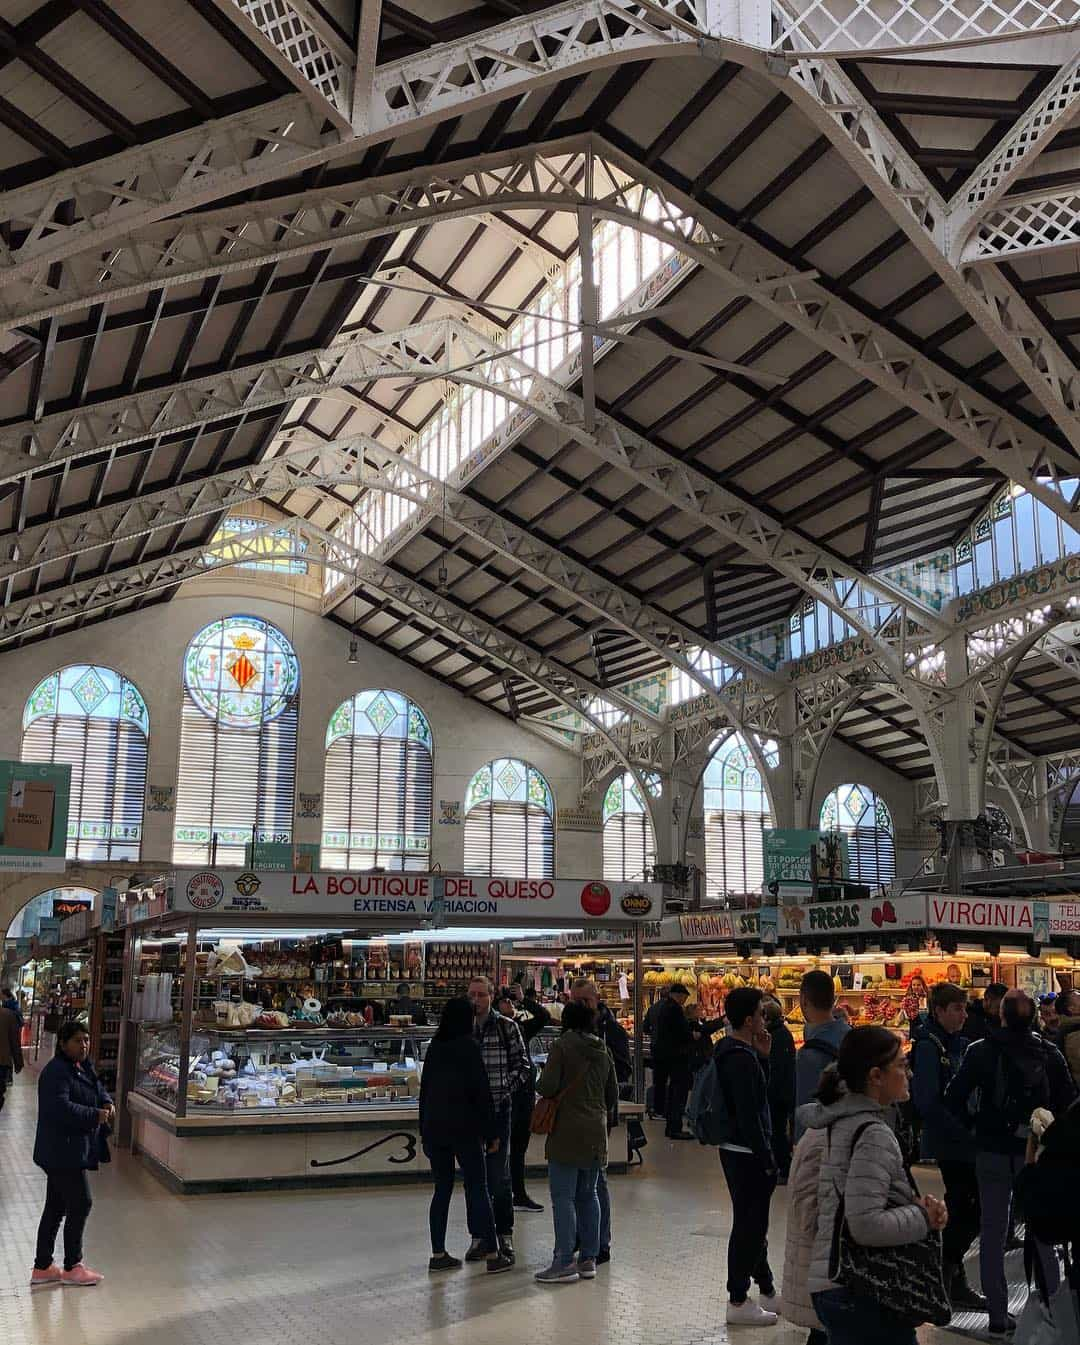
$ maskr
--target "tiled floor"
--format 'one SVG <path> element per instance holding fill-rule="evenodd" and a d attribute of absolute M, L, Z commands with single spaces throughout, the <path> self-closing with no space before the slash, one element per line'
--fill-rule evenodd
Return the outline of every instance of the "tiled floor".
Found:
<path fill-rule="evenodd" d="M 416 1189 L 179 1197 L 171 1194 L 126 1154 L 92 1178 L 96 1204 L 88 1227 L 87 1261 L 108 1275 L 99 1288 L 28 1291 L 28 1279 L 44 1181 L 30 1161 L 35 1104 L 33 1081 L 22 1077 L 0 1116 L 0 1342 L 25 1345 L 346 1345 L 386 1341 L 398 1345 L 474 1345 L 556 1339 L 617 1340 L 623 1345 L 686 1345 L 724 1342 L 724 1250 L 729 1221 L 727 1195 L 715 1157 L 694 1145 L 672 1146 L 653 1130 L 645 1168 L 612 1180 L 615 1209 L 614 1261 L 592 1282 L 547 1289 L 533 1283 L 531 1270 L 547 1263 L 552 1241 L 549 1214 L 518 1218 L 519 1270 L 490 1280 L 479 1267 L 432 1279 L 427 1276 L 426 1194 Z M 731 1340 L 802 1345 L 806 1332 L 784 1325 L 765 1332 L 734 1329 Z M 782 1267 L 785 1203 L 781 1190 L 773 1205 L 774 1267 Z M 456 1196 L 450 1246 L 461 1251 L 466 1243 L 461 1195 Z M 960 1345 L 956 1334 L 921 1331 L 922 1345 Z"/>

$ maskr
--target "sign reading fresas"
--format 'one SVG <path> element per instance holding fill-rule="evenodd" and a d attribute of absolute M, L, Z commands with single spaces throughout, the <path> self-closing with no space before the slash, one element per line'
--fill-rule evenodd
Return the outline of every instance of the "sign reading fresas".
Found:
<path fill-rule="evenodd" d="M 61 872 L 65 869 L 71 773 L 70 763 L 60 765 L 0 761 L 0 871 Z"/>
<path fill-rule="evenodd" d="M 1030 936 L 1033 932 L 1033 904 L 1027 901 L 955 896 L 941 896 L 931 895 L 928 900 L 929 908 L 929 922 L 932 929 L 951 929 L 977 931 L 1015 932 Z M 1056 909 L 1056 903 L 1051 906 L 1052 911 Z"/>
<path fill-rule="evenodd" d="M 176 870 L 173 881 L 173 908 L 182 911 L 219 915 L 235 914 L 348 915 L 361 920 L 385 917 L 424 920 L 436 913 L 435 900 L 442 899 L 441 913 L 450 921 L 476 922 L 477 918 L 632 924 L 658 916 L 662 910 L 662 888 L 659 884 L 607 883 L 600 880 L 485 878 L 361 872 L 278 873 L 249 870 Z"/>
<path fill-rule="evenodd" d="M 781 937 L 803 937 L 846 932 L 859 933 L 886 933 L 927 928 L 927 907 L 925 895 L 913 895 L 890 899 L 819 903 L 790 903 L 779 907 L 779 933 Z"/>

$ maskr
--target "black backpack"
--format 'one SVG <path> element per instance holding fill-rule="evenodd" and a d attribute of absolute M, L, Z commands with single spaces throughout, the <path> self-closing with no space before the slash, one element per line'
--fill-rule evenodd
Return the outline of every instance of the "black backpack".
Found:
<path fill-rule="evenodd" d="M 1003 1119 L 1006 1132 L 1013 1137 L 1026 1140 L 1030 1133 L 1030 1119 L 1036 1108 L 1050 1108 L 1051 1090 L 1046 1060 L 1046 1052 L 1040 1041 L 1034 1039 L 1038 1049 L 1020 1059 L 1011 1055 L 998 1045 L 995 1049 L 996 1057 L 991 1097 L 993 1107 Z"/>

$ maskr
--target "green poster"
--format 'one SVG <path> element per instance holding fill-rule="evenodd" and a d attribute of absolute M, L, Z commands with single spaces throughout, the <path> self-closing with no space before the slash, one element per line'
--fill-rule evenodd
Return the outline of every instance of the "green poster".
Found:
<path fill-rule="evenodd" d="M 818 851 L 818 873 L 822 882 L 828 881 L 825 842 L 834 835 L 814 829 L 765 829 L 764 834 L 764 872 L 766 884 L 773 882 L 781 884 L 811 884 L 811 849 Z M 835 875 L 836 881 L 846 877 L 848 870 L 847 839 L 840 835 L 840 873 Z"/>
<path fill-rule="evenodd" d="M 71 776 L 71 764 L 47 764 L 0 761 L 0 871 L 62 872 L 65 867 Z"/>

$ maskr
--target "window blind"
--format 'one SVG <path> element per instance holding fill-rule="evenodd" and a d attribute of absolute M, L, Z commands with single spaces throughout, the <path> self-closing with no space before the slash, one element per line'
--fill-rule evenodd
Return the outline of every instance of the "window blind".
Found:
<path fill-rule="evenodd" d="M 214 833 L 218 835 L 217 864 L 243 866 L 254 828 L 258 843 L 291 843 L 293 835 L 298 714 L 296 700 L 275 718 L 252 729 L 224 725 L 203 713 L 185 690 L 183 701 L 173 857 L 177 863 L 209 863 Z"/>
<path fill-rule="evenodd" d="M 350 736 L 335 740 L 327 751 L 324 777 L 322 866 L 329 868 L 372 867 L 424 871 L 430 867 L 433 774 L 431 754 L 425 746 L 410 739 L 368 736 Z"/>
<path fill-rule="evenodd" d="M 760 895 L 764 879 L 764 853 L 763 830 L 772 824 L 768 814 L 726 810 L 722 811 L 705 811 L 706 895 L 710 900 L 722 900 L 730 893 L 736 895 Z"/>
<path fill-rule="evenodd" d="M 147 738 L 139 727 L 127 720 L 63 715 L 35 718 L 23 737 L 22 760 L 67 765 L 72 767 L 66 856 L 89 860 L 138 860 L 140 853 L 147 771 Z"/>
<path fill-rule="evenodd" d="M 841 827 L 840 830 L 847 842 L 849 861 L 849 879 L 874 887 L 892 883 L 896 876 L 895 846 L 892 835 L 879 827 Z"/>
<path fill-rule="evenodd" d="M 604 877 L 606 882 L 644 881 L 646 869 L 655 865 L 655 850 L 651 823 L 644 813 L 618 812 L 608 818 L 603 827 Z"/>
<path fill-rule="evenodd" d="M 534 805 L 515 802 L 486 802 L 474 805 L 466 815 L 464 829 L 464 865 L 466 873 L 481 876 L 554 878 L 554 827 L 551 817 L 545 810 Z"/>

